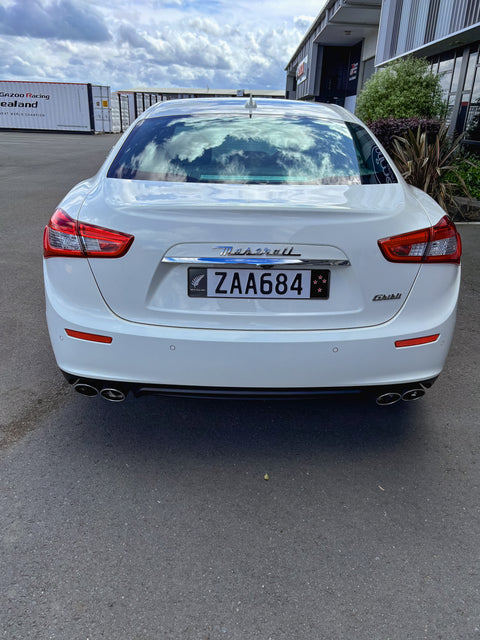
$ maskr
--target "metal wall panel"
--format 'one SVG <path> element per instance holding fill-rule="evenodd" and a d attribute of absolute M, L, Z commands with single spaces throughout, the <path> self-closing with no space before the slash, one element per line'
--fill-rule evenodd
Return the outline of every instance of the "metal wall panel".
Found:
<path fill-rule="evenodd" d="M 465 24 L 474 24 L 480 21 L 480 4 L 478 0 L 463 0 L 466 5 L 466 9 Z"/>
<path fill-rule="evenodd" d="M 387 49 L 390 39 L 390 35 L 392 16 L 392 8 L 393 0 L 383 0 L 380 17 L 376 53 L 376 62 L 377 64 L 382 62 L 388 58 Z"/>
<path fill-rule="evenodd" d="M 440 0 L 437 23 L 435 33 L 434 39 L 437 40 L 442 38 L 447 35 L 448 35 L 450 27 L 451 20 L 454 4 L 451 0 Z"/>
<path fill-rule="evenodd" d="M 376 61 L 377 65 L 391 59 L 415 50 L 434 41 L 443 39 L 452 34 L 467 28 L 480 22 L 480 0 L 384 0 L 382 7 Z"/>
<path fill-rule="evenodd" d="M 399 17 L 398 33 L 396 46 L 397 50 L 406 50 L 407 36 L 410 37 L 409 28 L 409 22 L 413 7 L 412 6 L 412 0 L 403 0 L 403 3 Z"/>
<path fill-rule="evenodd" d="M 413 44 L 412 48 L 406 50 L 412 50 L 422 46 L 424 43 L 424 38 L 427 26 L 428 17 L 429 11 L 429 3 L 424 0 L 419 0 L 418 9 L 417 19 L 415 24 L 413 27 L 414 31 Z"/>
<path fill-rule="evenodd" d="M 392 28 L 390 44 L 389 57 L 394 57 L 398 49 L 398 38 L 403 8 L 403 0 L 395 0 L 393 7 L 394 7 Z"/>

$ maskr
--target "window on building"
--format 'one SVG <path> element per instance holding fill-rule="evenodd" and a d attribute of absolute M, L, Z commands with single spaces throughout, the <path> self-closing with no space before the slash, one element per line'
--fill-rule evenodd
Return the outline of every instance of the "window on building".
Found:
<path fill-rule="evenodd" d="M 362 87 L 373 74 L 374 74 L 375 70 L 375 57 L 372 57 L 364 62 L 363 72 Z"/>

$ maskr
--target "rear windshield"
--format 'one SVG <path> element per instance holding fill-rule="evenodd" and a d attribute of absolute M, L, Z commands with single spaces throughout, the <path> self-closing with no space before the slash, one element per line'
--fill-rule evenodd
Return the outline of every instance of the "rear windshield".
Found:
<path fill-rule="evenodd" d="M 247 112 L 244 116 L 184 116 L 148 118 L 139 122 L 130 134 L 113 162 L 107 174 L 109 178 L 137 180 L 243 184 L 372 184 L 397 182 L 395 175 L 387 160 L 366 130 L 357 124 L 329 121 L 304 117 L 249 116 Z"/>

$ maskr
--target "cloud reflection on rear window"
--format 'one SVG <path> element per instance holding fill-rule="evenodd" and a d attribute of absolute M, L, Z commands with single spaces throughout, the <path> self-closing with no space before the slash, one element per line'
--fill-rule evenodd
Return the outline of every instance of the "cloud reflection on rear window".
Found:
<path fill-rule="evenodd" d="M 107 175 L 111 178 L 138 180 L 244 184 L 351 184 L 397 182 L 387 161 L 373 163 L 371 158 L 382 154 L 365 130 L 354 124 L 302 117 L 256 116 L 215 116 L 188 116 L 148 118 L 138 123 L 127 139 L 111 166 Z"/>

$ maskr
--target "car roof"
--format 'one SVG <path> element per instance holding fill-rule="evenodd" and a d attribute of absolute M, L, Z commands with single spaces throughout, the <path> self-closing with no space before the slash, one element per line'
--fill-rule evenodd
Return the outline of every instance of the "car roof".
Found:
<path fill-rule="evenodd" d="M 250 98 L 210 98 L 180 99 L 157 103 L 149 108 L 142 114 L 142 118 L 152 118 L 162 116 L 180 115 L 219 114 L 245 114 L 249 109 Z M 305 116 L 339 121 L 360 122 L 354 115 L 345 109 L 336 105 L 292 100 L 255 98 L 252 103 L 257 107 L 252 108 L 252 113 L 258 115 L 264 114 L 273 115 L 288 115 Z"/>

